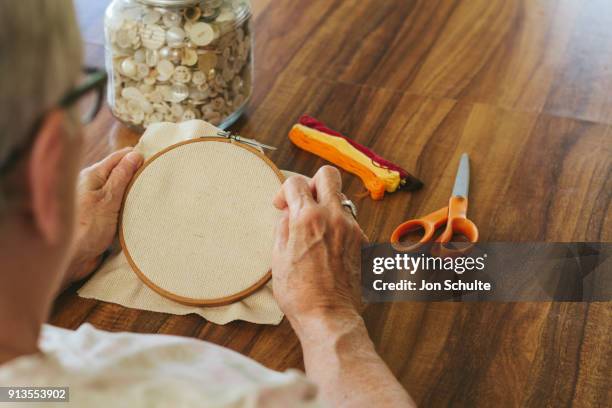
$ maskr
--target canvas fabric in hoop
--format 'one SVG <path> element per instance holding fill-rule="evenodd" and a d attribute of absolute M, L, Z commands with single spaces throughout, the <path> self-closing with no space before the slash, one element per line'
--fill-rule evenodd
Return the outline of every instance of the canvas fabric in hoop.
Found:
<path fill-rule="evenodd" d="M 183 315 L 191 313 L 197 314 L 215 323 L 223 324 L 236 320 L 242 320 L 263 324 L 279 324 L 283 315 L 274 299 L 270 281 L 252 294 L 236 302 L 222 306 L 210 307 L 182 304 L 160 295 L 142 282 L 132 270 L 124 253 L 116 245 L 118 249 L 102 266 L 77 292 L 81 297 L 97 299 L 133 308 Z M 141 152 L 147 160 L 169 146 L 185 140 L 218 134 L 219 129 L 203 121 L 195 120 L 178 124 L 162 123 L 151 125 L 142 137 L 135 150 Z M 166 244 L 159 250 L 164 250 Z"/>
<path fill-rule="evenodd" d="M 261 153 L 246 145 L 221 138 L 201 138 L 175 144 L 156 154 L 143 165 L 130 184 L 123 207 L 119 232 L 121 245 L 134 271 L 151 288 L 162 295 L 180 303 L 205 306 L 214 306 L 232 303 L 245 297 L 262 287 L 270 278 L 271 257 L 274 238 L 274 227 L 281 212 L 272 206 L 271 199 L 280 188 L 284 178 L 274 164 Z"/>

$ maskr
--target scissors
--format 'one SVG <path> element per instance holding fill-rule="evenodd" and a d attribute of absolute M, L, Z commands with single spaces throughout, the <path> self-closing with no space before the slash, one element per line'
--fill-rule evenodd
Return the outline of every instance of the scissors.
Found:
<path fill-rule="evenodd" d="M 469 179 L 469 157 L 465 152 L 461 157 L 451 198 L 447 207 L 442 208 L 423 217 L 406 221 L 398 226 L 393 232 L 390 239 L 391 243 L 395 246 L 408 251 L 418 249 L 426 243 L 432 241 L 436 230 L 445 225 L 445 229 L 434 241 L 443 244 L 451 241 L 454 236 L 461 235 L 465 237 L 469 242 L 474 243 L 478 241 L 479 233 L 475 224 L 466 217 L 468 201 Z M 400 239 L 409 232 L 415 231 L 422 228 L 423 232 L 421 239 L 417 243 L 408 246 L 400 245 Z"/>

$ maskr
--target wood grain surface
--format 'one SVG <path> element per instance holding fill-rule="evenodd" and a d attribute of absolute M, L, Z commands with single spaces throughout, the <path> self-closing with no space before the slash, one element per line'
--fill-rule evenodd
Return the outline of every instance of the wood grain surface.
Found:
<path fill-rule="evenodd" d="M 482 241 L 612 241 L 612 3 L 607 0 L 422 0 L 253 0 L 255 17 L 255 93 L 247 112 L 231 130 L 280 148 L 270 156 L 282 168 L 311 175 L 325 162 L 292 146 L 286 135 L 301 114 L 309 113 L 408 169 L 426 183 L 421 192 L 389 194 L 381 203 L 357 196 L 364 190 L 358 178 L 344 173 L 345 192 L 359 204 L 359 221 L 372 240 L 385 241 L 397 223 L 443 206 L 449 197 L 460 152 L 469 152 L 472 168 L 469 216 L 479 227 Z M 369 305 L 363 314 L 378 351 L 404 386 L 421 406 L 610 406 L 612 399 L 612 303 L 398 303 Z M 86 321 L 102 329 L 192 336 L 226 346 L 277 370 L 303 366 L 299 344 L 286 320 L 278 328 L 237 322 L 220 327 L 194 315 L 180 316 L 141 311 L 78 297 L 72 287 L 57 300 L 50 323 L 74 329 Z M 107 108 L 87 130 L 86 164 L 96 161 L 112 150 L 136 142 L 139 137 L 114 121 Z M 77 0 L 89 64 L 103 62 L 102 16 L 108 0 Z"/>

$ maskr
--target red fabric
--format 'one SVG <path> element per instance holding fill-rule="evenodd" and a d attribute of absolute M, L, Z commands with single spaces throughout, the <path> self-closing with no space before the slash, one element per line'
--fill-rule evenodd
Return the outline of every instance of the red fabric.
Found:
<path fill-rule="evenodd" d="M 374 163 L 380 167 L 396 171 L 400 174 L 400 178 L 403 179 L 407 178 L 409 174 L 406 170 L 395 164 L 384 159 L 366 147 L 353 140 L 348 137 L 343 135 L 340 133 L 328 128 L 321 122 L 314 118 L 304 114 L 299 120 L 300 124 L 305 126 L 327 134 L 345 139 L 347 142 L 373 160 Z"/>

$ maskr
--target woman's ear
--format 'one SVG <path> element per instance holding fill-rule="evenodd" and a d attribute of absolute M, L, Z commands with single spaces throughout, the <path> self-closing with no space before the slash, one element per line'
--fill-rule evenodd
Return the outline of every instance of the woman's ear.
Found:
<path fill-rule="evenodd" d="M 59 110 L 54 110 L 46 115 L 35 137 L 28 166 L 28 177 L 31 205 L 35 226 L 45 241 L 52 246 L 60 242 L 62 231 L 62 216 L 60 194 L 62 171 L 62 162 L 66 148 L 67 139 L 65 135 L 65 114 Z"/>

